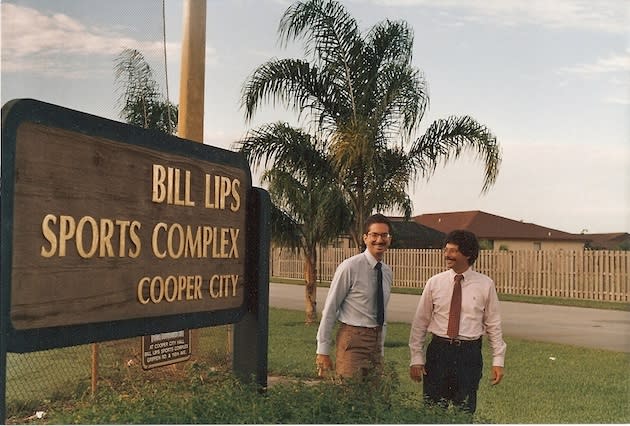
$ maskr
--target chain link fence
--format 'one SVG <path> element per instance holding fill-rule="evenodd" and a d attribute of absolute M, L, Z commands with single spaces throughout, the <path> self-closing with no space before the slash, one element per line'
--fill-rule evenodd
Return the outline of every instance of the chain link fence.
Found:
<path fill-rule="evenodd" d="M 23 424 L 37 414 L 44 415 L 46 408 L 51 402 L 72 401 L 89 397 L 105 387 L 114 387 L 126 377 L 140 375 L 148 380 L 155 381 L 158 386 L 160 380 L 172 380 L 173 376 L 189 367 L 193 363 L 202 363 L 218 370 L 231 370 L 231 325 L 226 325 L 193 330 L 191 338 L 191 358 L 186 361 L 153 368 L 147 370 L 143 369 L 142 337 L 138 337 L 48 350 L 22 354 L 9 353 L 7 359 L 7 381 L 6 385 L 7 423 Z"/>

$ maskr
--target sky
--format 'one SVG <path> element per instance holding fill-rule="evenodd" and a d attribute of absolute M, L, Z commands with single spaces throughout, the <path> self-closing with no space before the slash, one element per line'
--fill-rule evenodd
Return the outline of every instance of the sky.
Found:
<path fill-rule="evenodd" d="M 410 183 L 409 191 L 414 205 L 413 214 L 476 210 L 572 233 L 630 232 L 630 1 L 618 0 L 344 0 L 343 4 L 356 19 L 362 32 L 384 19 L 407 21 L 414 30 L 413 66 L 421 70 L 429 88 L 430 105 L 415 135 L 420 136 L 433 121 L 451 116 L 470 115 L 493 132 L 501 146 L 502 160 L 497 182 L 482 195 L 483 164 L 470 153 L 439 167 L 433 176 Z M 1 0 L 1 103 L 17 98 L 32 98 L 119 121 L 113 66 L 116 56 L 125 48 L 137 49 L 145 55 L 163 92 L 175 103 L 179 103 L 179 76 L 182 34 L 183 0 L 155 0 L 111 1 L 41 0 Z M 282 14 L 292 2 L 284 0 L 207 0 L 204 143 L 227 149 L 261 123 L 283 120 L 296 123 L 295 115 L 269 103 L 248 123 L 240 106 L 241 88 L 255 68 L 271 58 L 302 58 L 304 46 L 295 42 L 283 47 L 278 41 L 277 27 Z M 254 185 L 258 185 L 259 170 L 253 170 Z M 164 33 L 166 37 L 166 68 L 163 47 Z"/>

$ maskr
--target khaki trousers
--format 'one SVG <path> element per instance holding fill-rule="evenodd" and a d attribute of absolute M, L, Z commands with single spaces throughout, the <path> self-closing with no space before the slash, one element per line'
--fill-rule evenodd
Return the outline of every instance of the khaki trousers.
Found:
<path fill-rule="evenodd" d="M 374 370 L 377 374 L 382 372 L 383 366 L 383 358 L 381 353 L 380 340 L 382 331 L 382 327 L 371 328 L 352 326 L 342 323 L 339 328 L 336 340 L 336 372 L 338 376 L 345 377 L 351 377 L 355 375 L 365 376 Z"/>

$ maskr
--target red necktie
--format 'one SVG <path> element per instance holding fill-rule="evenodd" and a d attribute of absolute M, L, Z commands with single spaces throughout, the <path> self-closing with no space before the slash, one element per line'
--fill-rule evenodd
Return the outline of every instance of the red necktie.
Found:
<path fill-rule="evenodd" d="M 448 324 L 447 333 L 448 337 L 453 338 L 457 338 L 459 334 L 459 328 L 461 309 L 462 295 L 461 282 L 464 277 L 460 274 L 456 274 L 455 279 L 449 314 L 449 320 Z"/>

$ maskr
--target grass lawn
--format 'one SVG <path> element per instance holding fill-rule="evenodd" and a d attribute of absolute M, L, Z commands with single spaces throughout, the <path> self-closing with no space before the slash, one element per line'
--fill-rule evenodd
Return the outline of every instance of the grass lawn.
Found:
<path fill-rule="evenodd" d="M 37 410 L 47 411 L 46 418 L 28 423 L 308 423 L 401 423 L 462 422 L 458 417 L 409 417 L 404 411 L 421 411 L 421 386 L 408 379 L 408 324 L 394 323 L 389 325 L 385 351 L 386 364 L 397 373 L 398 383 L 391 397 L 403 403 L 393 405 L 390 411 L 371 399 L 371 393 L 365 393 L 359 410 L 376 412 L 379 416 L 367 418 L 347 416 L 345 411 L 331 412 L 344 397 L 333 388 L 307 386 L 301 382 L 315 378 L 314 354 L 317 326 L 304 326 L 302 311 L 271 309 L 269 333 L 269 375 L 293 379 L 291 388 L 273 387 L 264 399 L 250 388 L 235 385 L 218 376 L 216 384 L 212 382 L 214 365 L 225 365 L 226 327 L 202 329 L 198 351 L 192 350 L 202 361 L 144 371 L 137 362 L 138 338 L 100 344 L 108 351 L 99 369 L 99 391 L 95 400 L 90 397 L 88 373 L 70 377 L 59 365 L 90 366 L 90 347 L 67 348 L 13 357 L 9 363 L 7 389 L 19 388 L 32 399 L 26 404 L 13 400 L 9 391 L 8 423 L 25 423 L 25 419 Z M 630 354 L 507 338 L 506 376 L 500 385 L 489 385 L 489 347 L 484 341 L 485 368 L 478 399 L 478 409 L 473 421 L 479 423 L 630 423 Z M 50 377 L 61 377 L 60 382 L 51 381 Z"/>
<path fill-rule="evenodd" d="M 630 423 L 630 354 L 562 345 L 513 339 L 508 336 L 506 340 L 508 347 L 506 358 L 506 376 L 498 386 L 489 385 L 490 363 L 489 346 L 484 340 L 484 375 L 479 390 L 477 417 L 482 423 Z M 303 323 L 303 312 L 271 309 L 269 367 L 271 374 L 311 377 L 315 374 L 314 362 L 316 327 L 306 327 Z M 393 364 L 399 375 L 402 391 L 421 392 L 421 386 L 408 378 L 409 351 L 407 346 L 410 324 L 395 323 L 389 325 L 385 351 L 386 362 Z"/>

